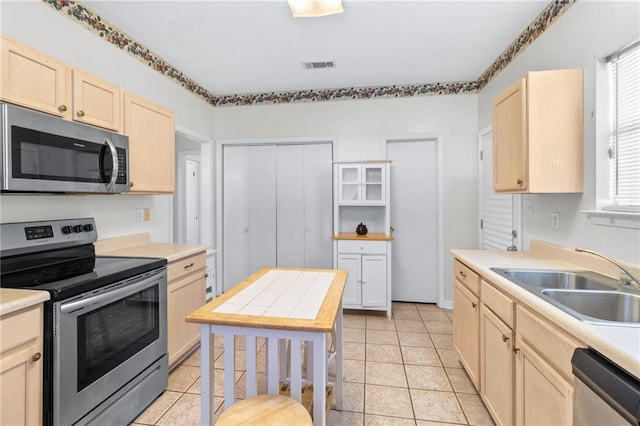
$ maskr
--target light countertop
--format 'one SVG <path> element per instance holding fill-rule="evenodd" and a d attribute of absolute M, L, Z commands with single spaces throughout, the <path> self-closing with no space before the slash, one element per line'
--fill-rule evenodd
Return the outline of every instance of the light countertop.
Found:
<path fill-rule="evenodd" d="M 190 244 L 158 243 L 150 243 L 148 234 L 144 233 L 99 240 L 95 244 L 96 254 L 104 256 L 148 257 L 166 258 L 168 263 L 196 254 L 206 252 L 208 245 Z"/>
<path fill-rule="evenodd" d="M 8 289 L 2 288 L 0 291 L 0 316 L 4 315 L 38 304 L 42 303 L 50 299 L 49 293 L 45 291 L 14 289 Z"/>
<path fill-rule="evenodd" d="M 533 310 L 590 347 L 599 352 L 624 369 L 635 376 L 640 378 L 640 327 L 609 326 L 589 324 L 577 319 L 489 269 L 493 267 L 512 268 L 533 268 L 579 270 L 587 269 L 582 266 L 529 252 L 510 252 L 479 250 L 451 250 L 454 257 L 460 260 L 517 301 Z"/>

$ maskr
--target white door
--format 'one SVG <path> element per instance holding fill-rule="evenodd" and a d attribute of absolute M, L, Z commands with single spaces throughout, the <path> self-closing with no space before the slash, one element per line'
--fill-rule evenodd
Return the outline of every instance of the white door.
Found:
<path fill-rule="evenodd" d="M 362 307 L 379 307 L 387 305 L 387 257 L 384 255 L 362 255 Z"/>
<path fill-rule="evenodd" d="M 274 144 L 263 146 L 225 146 L 223 152 L 223 247 L 223 289 L 228 290 L 262 267 L 276 265 L 276 229 L 275 225 L 276 215 L 275 171 L 276 161 Z"/>
<path fill-rule="evenodd" d="M 362 280 L 361 273 L 361 261 L 362 255 L 358 254 L 338 254 L 337 268 L 341 270 L 346 270 L 348 274 L 343 294 L 343 304 L 348 305 L 361 305 L 361 284 Z"/>
<path fill-rule="evenodd" d="M 332 269 L 332 241 L 330 237 L 332 233 L 332 197 L 332 144 L 323 144 L 312 144 L 304 145 L 304 242 L 304 266 L 308 268 L 317 268 Z"/>
<path fill-rule="evenodd" d="M 288 267 L 304 267 L 304 250 L 305 246 L 304 235 L 304 184 L 303 180 L 304 166 L 304 154 L 302 145 L 283 145 L 277 147 L 277 261 L 277 266 Z"/>
<path fill-rule="evenodd" d="M 438 205 L 437 184 L 438 168 L 436 140 L 409 140 L 387 141 L 387 157 L 391 162 L 390 172 L 391 176 L 390 198 L 391 206 L 391 224 L 394 228 L 392 246 L 392 300 L 410 302 L 437 303 L 438 252 L 438 242 L 437 217 Z"/>
<path fill-rule="evenodd" d="M 187 244 L 200 244 L 200 224 L 199 211 L 200 207 L 199 198 L 200 191 L 199 174 L 199 162 L 194 160 L 187 159 L 185 163 L 185 231 Z"/>
<path fill-rule="evenodd" d="M 520 195 L 496 193 L 493 188 L 493 133 L 490 128 L 479 132 L 480 156 L 480 203 L 480 248 L 496 250 L 521 250 L 520 204 Z"/>

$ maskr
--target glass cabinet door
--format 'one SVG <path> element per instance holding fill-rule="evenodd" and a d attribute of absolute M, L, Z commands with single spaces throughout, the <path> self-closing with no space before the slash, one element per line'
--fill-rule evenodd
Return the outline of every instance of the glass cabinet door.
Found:
<path fill-rule="evenodd" d="M 362 164 L 363 195 L 362 204 L 375 204 L 377 205 L 384 204 L 385 200 L 385 170 L 383 164 L 372 165 Z"/>
<path fill-rule="evenodd" d="M 361 186 L 361 170 L 360 165 L 342 164 L 339 167 L 339 204 L 344 205 L 357 204 L 361 204 L 362 191 Z"/>

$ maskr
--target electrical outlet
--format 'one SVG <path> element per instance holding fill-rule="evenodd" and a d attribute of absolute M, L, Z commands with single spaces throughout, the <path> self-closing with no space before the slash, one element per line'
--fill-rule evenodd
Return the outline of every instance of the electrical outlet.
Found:
<path fill-rule="evenodd" d="M 136 209 L 135 211 L 136 217 L 135 215 L 136 221 L 136 222 L 140 222 L 144 221 L 144 210 L 142 209 Z"/>
<path fill-rule="evenodd" d="M 560 216 L 559 212 L 553 212 L 551 216 L 552 220 L 552 228 L 555 229 L 559 229 L 560 227 L 560 222 L 559 224 Z"/>
<path fill-rule="evenodd" d="M 533 213 L 533 204 L 532 200 L 524 200 L 524 213 L 528 215 L 532 215 Z"/>
<path fill-rule="evenodd" d="M 144 221 L 150 221 L 150 210 L 149 208 L 145 208 L 144 211 Z"/>

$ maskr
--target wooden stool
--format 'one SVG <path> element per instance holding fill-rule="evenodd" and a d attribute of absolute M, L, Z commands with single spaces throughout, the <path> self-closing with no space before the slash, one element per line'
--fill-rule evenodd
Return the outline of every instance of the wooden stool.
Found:
<path fill-rule="evenodd" d="M 279 395 L 263 394 L 243 400 L 234 404 L 228 409 L 223 412 L 215 424 L 219 426 L 252 425 L 290 425 L 300 426 L 313 424 L 311 416 L 304 406 L 291 398 Z"/>

